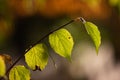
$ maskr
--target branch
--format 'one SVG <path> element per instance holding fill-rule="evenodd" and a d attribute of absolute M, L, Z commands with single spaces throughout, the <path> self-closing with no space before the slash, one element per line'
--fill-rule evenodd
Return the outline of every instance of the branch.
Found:
<path fill-rule="evenodd" d="M 81 21 L 83 23 L 86 21 L 81 17 L 77 17 L 79 18 L 76 18 L 72 20 L 71 20 L 68 22 L 62 25 L 55 29 L 51 31 L 45 35 L 39 40 L 32 45 L 27 49 L 26 50 L 23 55 L 19 56 L 18 59 L 15 60 L 15 61 L 11 66 L 6 72 L 6 76 L 12 68 L 17 64 L 24 55 L 26 53 L 37 44 L 39 43 L 51 34 L 56 31 L 72 23 L 77 21 Z M 2 78 L 0 78 L 0 80 L 4 79 Z"/>

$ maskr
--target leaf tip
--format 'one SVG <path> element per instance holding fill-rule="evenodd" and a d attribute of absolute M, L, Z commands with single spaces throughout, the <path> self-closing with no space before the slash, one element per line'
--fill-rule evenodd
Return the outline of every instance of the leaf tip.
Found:
<path fill-rule="evenodd" d="M 36 65 L 34 70 L 32 71 L 40 70 L 38 71 L 42 71 L 39 66 Z"/>
<path fill-rule="evenodd" d="M 100 44 L 97 48 L 96 46 L 96 53 L 98 57 L 99 52 Z"/>
<path fill-rule="evenodd" d="M 72 62 L 71 56 L 67 56 L 66 59 L 70 62 Z"/>

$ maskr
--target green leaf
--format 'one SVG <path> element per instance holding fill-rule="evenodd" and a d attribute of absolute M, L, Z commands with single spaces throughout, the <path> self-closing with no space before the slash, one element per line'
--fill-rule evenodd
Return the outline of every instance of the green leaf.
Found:
<path fill-rule="evenodd" d="M 0 58 L 0 77 L 3 77 L 4 76 L 6 72 L 6 68 L 5 63 L 1 55 Z"/>
<path fill-rule="evenodd" d="M 28 69 L 21 65 L 20 65 L 13 67 L 10 71 L 9 76 L 9 80 L 30 80 L 30 71 Z"/>
<path fill-rule="evenodd" d="M 89 34 L 93 41 L 96 48 L 96 51 L 98 55 L 98 50 L 100 46 L 101 42 L 101 36 L 99 31 L 96 25 L 90 22 L 85 22 L 84 24 L 88 34 Z"/>
<path fill-rule="evenodd" d="M 25 60 L 29 67 L 33 70 L 38 70 L 36 69 L 43 70 L 44 69 L 48 62 L 48 52 L 47 48 L 45 44 L 38 44 L 36 45 L 28 51 L 25 55 Z"/>
<path fill-rule="evenodd" d="M 70 33 L 65 29 L 61 29 L 59 30 L 54 32 L 50 35 L 49 36 L 49 42 L 51 46 L 54 50 L 56 53 L 65 58 L 71 61 L 71 53 L 74 43 L 73 39 Z"/>

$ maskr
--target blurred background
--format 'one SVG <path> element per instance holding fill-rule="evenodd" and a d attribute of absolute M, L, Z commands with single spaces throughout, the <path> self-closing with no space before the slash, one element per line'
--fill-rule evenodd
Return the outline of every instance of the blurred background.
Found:
<path fill-rule="evenodd" d="M 99 51 L 99 55 L 97 56 L 92 42 L 90 38 L 87 34 L 85 30 L 83 25 L 79 22 L 75 22 L 67 26 L 64 27 L 69 30 L 74 39 L 75 44 L 72 53 L 72 61 L 71 63 L 66 60 L 67 59 L 62 58 L 56 54 L 55 54 L 53 50 L 49 47 L 49 51 L 52 56 L 54 59 L 57 66 L 57 68 L 55 68 L 51 58 L 49 58 L 49 62 L 46 68 L 42 71 L 31 71 L 31 80 L 120 80 L 120 47 L 120 0 L 0 0 L 0 54 L 7 54 L 11 55 L 13 62 L 18 58 L 18 56 L 22 55 L 24 52 L 29 46 L 37 41 L 43 36 L 48 33 L 53 29 L 77 17 L 82 17 L 87 21 L 93 22 L 93 23 L 97 25 L 101 33 L 102 39 L 102 43 Z M 17 64 L 25 64 L 24 59 L 24 58 Z M 48 43 L 48 39 L 46 37 L 46 39 L 42 41 Z"/>

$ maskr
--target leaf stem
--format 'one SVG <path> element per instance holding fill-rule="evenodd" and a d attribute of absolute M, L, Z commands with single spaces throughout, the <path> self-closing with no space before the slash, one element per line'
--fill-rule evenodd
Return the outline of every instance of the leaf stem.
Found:
<path fill-rule="evenodd" d="M 25 51 L 23 55 L 19 56 L 11 66 L 6 72 L 6 76 L 8 74 L 10 70 L 15 66 L 13 65 L 16 65 L 24 55 L 26 53 L 33 47 L 37 44 L 39 43 L 51 34 L 56 31 L 72 23 L 77 21 L 81 21 L 83 23 L 86 21 L 81 17 L 77 17 L 79 18 L 76 18 L 72 20 L 71 20 L 68 22 L 62 25 L 55 29 L 51 31 L 45 35 L 39 40 L 32 45 Z M 2 78 L 0 78 L 0 80 L 4 79 Z"/>
<path fill-rule="evenodd" d="M 50 53 L 49 55 L 52 61 L 55 68 L 57 69 L 57 66 L 54 59 L 51 55 Z"/>

